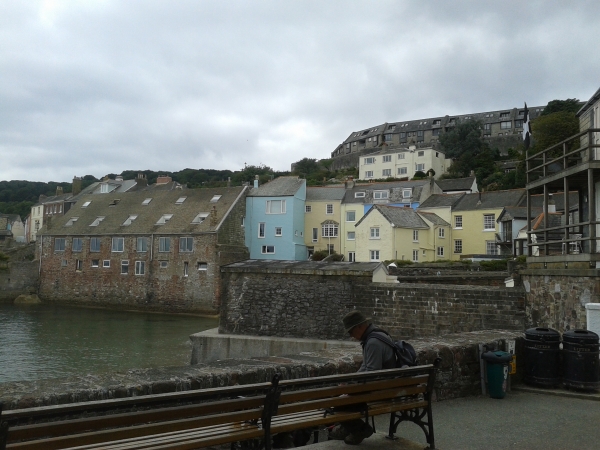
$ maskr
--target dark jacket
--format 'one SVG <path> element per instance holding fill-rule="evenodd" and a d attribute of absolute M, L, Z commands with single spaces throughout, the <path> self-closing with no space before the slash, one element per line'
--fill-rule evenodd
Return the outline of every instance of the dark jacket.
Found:
<path fill-rule="evenodd" d="M 371 323 L 361 338 L 361 344 L 363 348 L 363 361 L 358 371 L 359 372 L 386 369 L 391 369 L 396 367 L 396 360 L 394 351 L 392 347 L 393 343 L 389 336 L 383 332 L 374 331 L 375 327 Z M 390 346 L 376 338 L 369 339 L 370 333 L 376 333 L 385 338 L 386 342 L 389 341 Z"/>

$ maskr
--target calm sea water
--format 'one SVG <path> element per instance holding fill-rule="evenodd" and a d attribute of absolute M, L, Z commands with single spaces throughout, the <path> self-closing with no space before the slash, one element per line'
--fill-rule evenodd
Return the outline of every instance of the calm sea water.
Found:
<path fill-rule="evenodd" d="M 191 355 L 190 334 L 219 326 L 217 320 L 192 316 L 140 313 L 60 306 L 0 304 L 0 382 L 32 380 L 120 371 L 135 368 L 146 368 L 189 364 Z"/>

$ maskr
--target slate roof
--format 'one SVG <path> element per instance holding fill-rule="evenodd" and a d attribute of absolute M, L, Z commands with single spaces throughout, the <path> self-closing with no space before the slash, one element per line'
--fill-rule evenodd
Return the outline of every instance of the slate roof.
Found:
<path fill-rule="evenodd" d="M 562 191 L 557 193 L 553 193 L 552 198 L 554 200 L 555 206 L 557 210 L 564 210 L 564 197 Z M 530 199 L 532 207 L 543 208 L 543 194 L 538 194 L 534 195 L 530 195 Z M 569 191 L 569 202 L 570 210 L 579 203 L 578 192 L 576 191 Z M 521 201 L 519 205 L 520 206 L 526 207 L 527 202 L 527 198 L 525 196 Z"/>
<path fill-rule="evenodd" d="M 370 204 L 375 202 L 373 195 L 373 191 L 380 190 L 385 190 L 389 191 L 389 197 L 386 202 L 393 203 L 401 203 L 403 199 L 402 192 L 404 188 L 412 188 L 412 194 L 411 200 L 420 199 L 423 188 L 430 180 L 418 180 L 416 181 L 399 181 L 376 183 L 356 184 L 353 188 L 345 190 L 344 203 L 361 203 Z M 365 192 L 365 197 L 355 198 L 355 192 Z"/>
<path fill-rule="evenodd" d="M 306 181 L 305 179 L 301 179 L 295 176 L 282 176 L 275 179 L 257 188 L 258 189 L 253 188 L 248 195 L 254 197 L 270 197 L 293 196 L 302 186 Z"/>
<path fill-rule="evenodd" d="M 564 215 L 561 213 L 548 213 L 548 228 L 550 228 L 559 226 L 564 225 Z M 541 213 L 531 221 L 531 230 L 543 229 L 544 225 L 544 213 Z M 561 234 L 561 230 L 553 230 L 552 233 L 556 233 Z"/>
<path fill-rule="evenodd" d="M 436 180 L 437 185 L 439 186 L 442 191 L 446 192 L 450 191 L 454 191 L 465 190 L 463 191 L 471 190 L 474 183 L 477 177 L 466 177 L 464 178 L 458 178 L 450 179 Z"/>
<path fill-rule="evenodd" d="M 56 216 L 52 218 L 49 230 L 46 224 L 38 234 L 43 235 L 116 235 L 139 234 L 196 234 L 216 231 L 236 201 L 247 187 L 232 187 L 228 188 L 210 188 L 164 191 L 138 191 L 104 195 L 90 194 L 82 196 L 77 204 L 72 207 L 64 216 Z M 206 219 L 200 224 L 191 223 L 199 213 L 207 213 Z M 172 218 L 162 225 L 155 225 L 164 214 L 173 214 Z M 122 225 L 131 215 L 138 215 L 129 226 Z M 95 219 L 102 216 L 106 217 L 96 226 L 89 226 Z M 211 225 L 211 212 L 214 208 L 216 215 L 216 225 Z M 78 218 L 71 226 L 65 226 L 73 216 Z M 210 202 L 214 195 L 222 195 L 218 202 Z M 141 203 L 147 198 L 153 198 L 147 206 Z M 176 204 L 177 199 L 186 196 L 182 204 Z M 89 206 L 82 207 L 89 200 Z M 112 206 L 115 200 L 119 200 Z"/>
<path fill-rule="evenodd" d="M 525 189 L 514 189 L 512 190 L 492 191 L 466 194 L 459 200 L 453 209 L 453 211 L 467 211 L 474 210 L 497 209 L 501 209 L 507 206 L 517 206 L 520 202 L 525 194 Z"/>
<path fill-rule="evenodd" d="M 450 227 L 450 224 L 437 215 L 437 214 L 430 212 L 419 211 L 418 213 L 421 217 L 425 218 L 429 221 L 435 225 L 441 226 L 445 226 Z"/>
<path fill-rule="evenodd" d="M 466 193 L 455 193 L 453 194 L 436 194 L 432 195 L 428 198 L 421 204 L 420 203 L 419 209 L 424 208 L 447 207 L 451 207 L 455 205 Z"/>
<path fill-rule="evenodd" d="M 379 211 L 383 217 L 396 227 L 401 228 L 405 228 L 428 229 L 429 227 L 425 221 L 420 217 L 418 213 L 411 208 L 407 208 L 395 206 L 375 205 L 356 223 L 355 227 L 359 226 L 365 218 L 376 211 Z"/>
<path fill-rule="evenodd" d="M 339 200 L 341 201 L 344 197 L 347 190 L 343 187 L 307 187 L 306 196 L 306 201 L 333 200 Z"/>
<path fill-rule="evenodd" d="M 502 213 L 498 216 L 497 222 L 518 219 L 522 219 L 527 220 L 527 208 L 519 206 L 520 207 L 511 206 L 509 207 L 505 207 Z M 536 208 L 532 207 L 532 216 L 534 217 L 542 212 L 542 208 Z"/>
<path fill-rule="evenodd" d="M 9 222 L 13 223 L 16 222 L 20 222 L 22 221 L 20 215 L 16 214 L 6 214 L 0 213 L 0 218 L 6 218 Z"/>

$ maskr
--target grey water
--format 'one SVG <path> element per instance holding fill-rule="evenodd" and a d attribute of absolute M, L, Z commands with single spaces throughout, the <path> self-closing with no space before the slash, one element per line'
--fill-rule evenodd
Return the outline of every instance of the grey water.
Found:
<path fill-rule="evenodd" d="M 191 334 L 218 326 L 218 320 L 188 315 L 176 315 L 121 311 L 65 306 L 0 304 L 0 383 L 26 381 L 122 371 L 129 369 L 189 365 L 191 356 L 191 344 L 189 338 Z"/>

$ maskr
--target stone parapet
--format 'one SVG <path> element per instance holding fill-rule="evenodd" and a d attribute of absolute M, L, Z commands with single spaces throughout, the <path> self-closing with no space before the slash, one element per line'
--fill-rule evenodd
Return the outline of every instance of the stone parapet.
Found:
<path fill-rule="evenodd" d="M 15 409 L 172 392 L 270 381 L 274 373 L 281 373 L 284 379 L 311 377 L 354 372 L 360 365 L 362 358 L 360 345 L 356 342 L 353 347 L 341 347 L 312 352 L 303 352 L 297 355 L 262 357 L 242 359 L 232 359 L 191 366 L 130 370 L 126 372 L 82 376 L 65 379 L 42 380 L 34 382 L 16 382 L 0 384 L 0 399 L 6 409 Z M 507 340 L 516 340 L 517 362 L 523 361 L 522 354 L 523 332 L 492 330 L 412 340 L 422 364 L 431 363 L 438 357 L 443 358 L 435 386 L 435 399 L 440 400 L 479 394 L 481 392 L 478 344 L 486 344 L 491 347 L 503 349 Z"/>

